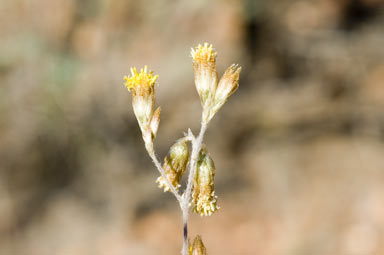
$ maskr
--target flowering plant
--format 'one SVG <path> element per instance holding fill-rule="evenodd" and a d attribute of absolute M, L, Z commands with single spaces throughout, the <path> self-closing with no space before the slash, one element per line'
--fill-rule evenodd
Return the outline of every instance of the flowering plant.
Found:
<path fill-rule="evenodd" d="M 156 181 L 159 187 L 172 193 L 178 201 L 182 212 L 183 226 L 183 242 L 182 255 L 207 255 L 206 250 L 200 236 L 198 234 L 190 246 L 188 238 L 188 218 L 190 210 L 203 216 L 209 216 L 219 209 L 214 188 L 215 165 L 202 141 L 208 124 L 213 117 L 238 87 L 241 68 L 237 65 L 229 66 L 219 82 L 216 67 L 216 58 L 217 54 L 212 45 L 207 43 L 203 45 L 199 45 L 191 51 L 193 62 L 195 85 L 201 101 L 202 111 L 201 129 L 197 137 L 190 130 L 171 147 L 162 166 L 155 153 L 154 144 L 160 121 L 160 107 L 154 110 L 155 98 L 155 84 L 159 75 L 154 75 L 146 66 L 138 72 L 136 68 L 131 68 L 131 76 L 125 76 L 125 85 L 133 96 L 132 103 L 134 112 L 141 130 L 146 149 L 160 174 Z M 181 179 L 184 174 L 189 166 L 186 188 L 183 193 L 179 193 Z M 191 143 L 191 150 L 187 144 Z"/>

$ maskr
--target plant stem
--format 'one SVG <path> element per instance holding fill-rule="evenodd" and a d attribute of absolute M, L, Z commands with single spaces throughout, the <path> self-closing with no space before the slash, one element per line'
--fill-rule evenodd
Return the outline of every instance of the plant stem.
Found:
<path fill-rule="evenodd" d="M 164 170 L 161 165 L 154 152 L 152 143 L 147 149 L 148 153 L 155 165 L 161 175 L 170 189 L 171 193 L 175 196 L 179 203 L 182 212 L 183 226 L 183 240 L 182 255 L 188 255 L 188 227 L 189 209 L 189 205 L 191 196 L 192 188 L 194 180 L 193 179 L 195 175 L 197 166 L 198 156 L 201 149 L 203 138 L 207 128 L 207 125 L 204 121 L 201 125 L 200 133 L 196 139 L 194 136 L 191 140 L 192 146 L 192 151 L 189 169 L 189 174 L 188 179 L 187 186 L 183 195 L 181 196 L 176 190 L 167 177 Z"/>
<path fill-rule="evenodd" d="M 188 255 L 188 226 L 189 210 L 189 206 L 191 195 L 192 187 L 197 166 L 198 156 L 201 149 L 203 138 L 207 128 L 207 124 L 204 122 L 202 122 L 200 132 L 197 138 L 192 139 L 192 151 L 190 163 L 188 180 L 186 189 L 182 197 L 184 202 L 181 204 L 181 208 L 183 217 L 183 242 L 182 255 Z"/>
<path fill-rule="evenodd" d="M 189 246 L 188 241 L 188 207 L 187 210 L 184 210 L 184 208 L 182 208 L 183 226 L 183 242 L 182 251 L 182 255 L 188 255 L 188 250 Z"/>
<path fill-rule="evenodd" d="M 148 150 L 148 153 L 155 165 L 158 170 L 165 181 L 167 185 L 170 189 L 171 193 L 175 196 L 179 203 L 181 208 L 182 208 L 182 206 L 184 201 L 183 199 L 176 190 L 169 180 L 165 173 L 164 169 L 162 168 L 160 163 L 155 154 L 153 148 L 152 150 Z"/>

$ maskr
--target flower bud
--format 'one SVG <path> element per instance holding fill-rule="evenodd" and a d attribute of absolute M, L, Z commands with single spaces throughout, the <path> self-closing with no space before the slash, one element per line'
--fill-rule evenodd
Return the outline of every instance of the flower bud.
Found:
<path fill-rule="evenodd" d="M 196 88 L 200 97 L 203 108 L 208 107 L 213 101 L 218 79 L 217 75 L 216 66 L 216 52 L 211 44 L 205 43 L 204 46 L 200 45 L 190 51 L 193 59 L 193 63 L 195 82 Z"/>
<path fill-rule="evenodd" d="M 214 162 L 205 149 L 201 149 L 199 157 L 197 164 L 197 171 L 194 180 L 194 188 L 192 196 L 194 205 L 193 211 L 203 216 L 210 216 L 214 212 L 220 208 L 217 205 L 217 196 L 215 196 L 214 185 L 214 181 L 215 169 Z"/>
<path fill-rule="evenodd" d="M 180 139 L 173 145 L 171 147 L 167 156 L 165 157 L 163 167 L 164 171 L 170 182 L 175 188 L 177 191 L 180 186 L 179 182 L 186 169 L 189 157 L 189 149 L 187 143 L 185 139 Z M 164 192 L 169 191 L 170 187 L 167 184 L 162 176 L 157 178 L 156 182 L 159 188 L 164 188 Z"/>
<path fill-rule="evenodd" d="M 209 120 L 213 117 L 216 112 L 221 108 L 228 99 L 237 89 L 239 85 L 239 78 L 241 70 L 241 66 L 234 64 L 231 65 L 231 66 L 227 68 L 223 76 L 220 81 L 216 90 L 215 95 L 213 106 L 210 113 Z"/>
<path fill-rule="evenodd" d="M 194 240 L 192 246 L 189 246 L 189 255 L 207 255 L 206 249 L 203 243 L 200 235 L 197 235 Z"/>

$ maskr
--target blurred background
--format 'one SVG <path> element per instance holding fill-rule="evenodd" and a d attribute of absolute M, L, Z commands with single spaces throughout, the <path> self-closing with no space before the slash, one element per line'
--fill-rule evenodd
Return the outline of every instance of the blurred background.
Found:
<path fill-rule="evenodd" d="M 382 0 L 241 0 L 186 1 L 178 0 L 135 1 L 129 0 L 0 0 L 0 255 L 142 255 L 162 255 L 179 254 L 181 247 L 181 216 L 175 198 L 156 187 L 157 172 L 146 152 L 131 106 L 131 96 L 123 86 L 123 78 L 131 66 L 141 67 L 146 64 L 160 76 L 156 90 L 157 104 L 162 107 L 161 123 L 156 144 L 158 156 L 163 159 L 172 144 L 189 128 L 198 133 L 201 107 L 194 87 L 190 48 L 204 42 L 211 42 L 218 52 L 218 71 L 220 76 L 231 63 L 238 63 L 243 67 L 240 79 L 240 87 L 211 122 L 205 141 L 216 164 L 216 189 L 221 210 L 210 217 L 191 216 L 190 235 L 201 234 L 210 255 L 228 254 L 297 255 L 337 254 L 354 255 L 384 254 L 384 5 Z"/>

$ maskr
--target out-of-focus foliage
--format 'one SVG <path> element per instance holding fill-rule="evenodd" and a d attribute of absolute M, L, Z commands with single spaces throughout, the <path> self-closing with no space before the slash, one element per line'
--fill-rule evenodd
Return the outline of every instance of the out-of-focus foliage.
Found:
<path fill-rule="evenodd" d="M 222 209 L 209 219 L 192 218 L 191 233 L 203 235 L 208 254 L 384 254 L 384 248 L 384 8 L 381 0 L 286 0 L 276 1 L 254 0 L 175 1 L 89 0 L 2 0 L 0 7 L 0 253 L 40 255 L 57 254 L 146 254 L 178 254 L 181 242 L 181 219 L 176 203 L 170 195 L 159 192 L 155 183 L 157 173 L 145 151 L 138 126 L 133 115 L 130 96 L 123 85 L 123 77 L 131 66 L 147 66 L 160 75 L 156 89 L 157 102 L 162 108 L 162 117 L 156 146 L 161 158 L 189 126 L 196 131 L 200 110 L 200 102 L 193 84 L 193 74 L 189 48 L 206 41 L 212 43 L 219 53 L 218 64 L 219 76 L 233 61 L 243 66 L 239 89 L 213 120 L 205 138 L 216 164 L 216 187 Z"/>

